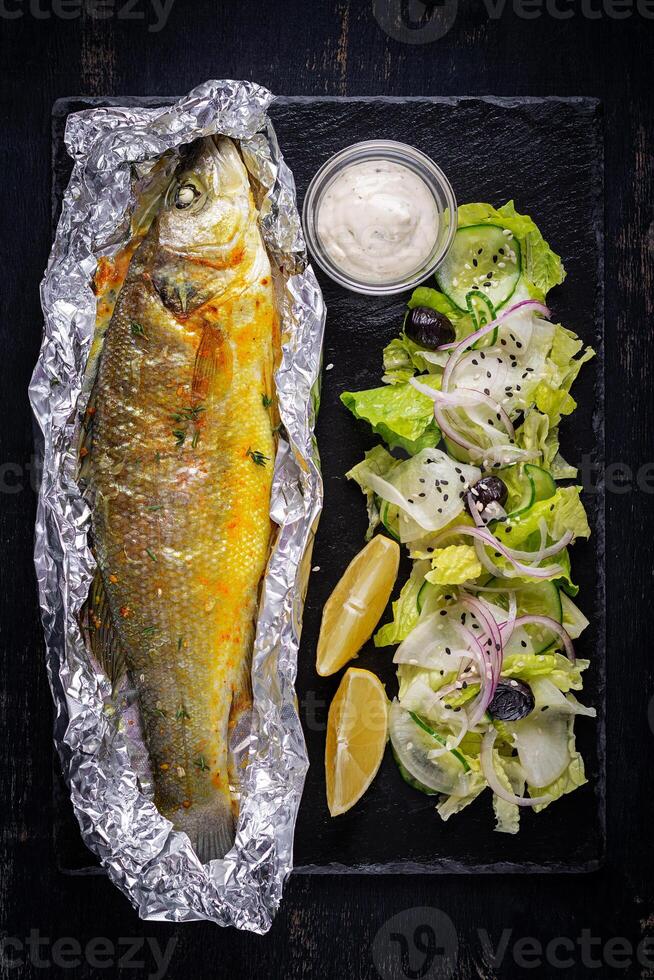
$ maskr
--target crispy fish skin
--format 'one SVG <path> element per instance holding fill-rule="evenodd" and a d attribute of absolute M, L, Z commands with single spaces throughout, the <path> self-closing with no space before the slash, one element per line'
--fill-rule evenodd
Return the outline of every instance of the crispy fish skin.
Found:
<path fill-rule="evenodd" d="M 90 403 L 92 423 L 82 462 L 92 507 L 92 531 L 99 576 L 91 601 L 94 650 L 119 673 L 124 662 L 138 693 L 153 776 L 155 805 L 179 830 L 186 831 L 203 861 L 222 856 L 232 846 L 237 808 L 227 746 L 235 724 L 248 719 L 251 702 L 250 668 L 259 586 L 269 552 L 271 529 L 269 510 L 275 444 L 271 414 L 275 310 L 270 265 L 257 224 L 257 214 L 245 168 L 235 145 L 226 138 L 208 138 L 195 144 L 175 177 L 159 213 L 133 258 L 105 335 Z"/>

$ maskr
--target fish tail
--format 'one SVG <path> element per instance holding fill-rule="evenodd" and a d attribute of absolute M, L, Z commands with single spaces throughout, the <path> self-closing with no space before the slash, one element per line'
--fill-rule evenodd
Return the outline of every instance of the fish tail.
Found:
<path fill-rule="evenodd" d="M 234 844 L 238 806 L 238 795 L 234 798 L 226 793 L 216 793 L 211 800 L 193 805 L 186 814 L 184 829 L 188 834 L 199 858 L 205 864 L 212 860 L 223 858 Z M 245 658 L 241 666 L 234 686 L 231 704 L 225 717 L 222 740 L 227 749 L 225 753 L 225 771 L 220 773 L 220 785 L 230 787 L 230 793 L 239 786 L 242 776 L 239 766 L 247 755 L 251 730 L 252 691 L 249 658 Z"/>
<path fill-rule="evenodd" d="M 212 860 L 223 858 L 233 845 L 235 836 L 235 821 L 230 802 L 227 798 L 220 798 L 196 809 L 197 826 L 189 833 L 192 844 L 197 855 L 204 865 Z"/>

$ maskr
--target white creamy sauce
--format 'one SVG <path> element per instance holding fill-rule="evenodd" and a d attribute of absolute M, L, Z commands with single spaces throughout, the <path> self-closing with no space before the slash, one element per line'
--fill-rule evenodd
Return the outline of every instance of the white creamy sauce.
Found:
<path fill-rule="evenodd" d="M 320 201 L 316 221 L 318 238 L 331 261 L 347 275 L 371 283 L 391 282 L 416 272 L 428 258 L 438 237 L 439 214 L 432 192 L 424 181 L 408 167 L 391 161 L 371 160 L 346 167 L 329 186 Z"/>

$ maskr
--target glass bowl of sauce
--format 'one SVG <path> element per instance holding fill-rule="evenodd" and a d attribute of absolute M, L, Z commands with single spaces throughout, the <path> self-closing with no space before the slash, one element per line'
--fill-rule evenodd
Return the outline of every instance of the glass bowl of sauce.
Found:
<path fill-rule="evenodd" d="M 310 184 L 304 200 L 303 223 L 308 246 L 316 262 L 336 282 L 353 291 L 370 295 L 390 295 L 413 288 L 432 274 L 445 257 L 451 245 L 457 227 L 457 205 L 453 190 L 446 176 L 430 157 L 408 144 L 385 140 L 371 140 L 347 147 L 329 159 L 317 172 Z"/>

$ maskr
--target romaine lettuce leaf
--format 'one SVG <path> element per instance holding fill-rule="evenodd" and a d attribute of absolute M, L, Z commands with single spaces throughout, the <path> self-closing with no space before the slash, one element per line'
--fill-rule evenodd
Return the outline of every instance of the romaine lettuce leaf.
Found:
<path fill-rule="evenodd" d="M 432 570 L 426 574 L 426 580 L 435 585 L 459 584 L 476 579 L 483 571 L 474 547 L 467 545 L 452 545 L 444 548 L 437 549 L 432 556 Z"/>
<path fill-rule="evenodd" d="M 563 616 L 562 623 L 563 626 L 573 640 L 579 637 L 584 630 L 588 627 L 589 621 L 568 595 L 560 591 L 560 596 Z"/>
<path fill-rule="evenodd" d="M 525 414 L 523 424 L 516 429 L 515 443 L 518 447 L 540 455 L 539 465 L 549 470 L 555 480 L 574 479 L 577 474 L 577 469 L 566 462 L 559 453 L 559 444 L 558 425 L 552 425 L 549 416 L 539 411 L 535 408 L 531 408 Z"/>
<path fill-rule="evenodd" d="M 400 447 L 413 455 L 428 447 L 435 447 L 441 439 L 441 433 L 434 420 L 433 401 L 406 382 L 357 392 L 345 392 L 340 396 L 343 403 L 357 419 L 366 420 L 391 449 Z M 425 382 L 435 388 L 440 387 L 440 376 L 425 376 Z"/>
<path fill-rule="evenodd" d="M 556 653 L 544 654 L 516 654 L 505 658 L 502 669 L 502 677 L 507 678 L 514 677 L 529 683 L 536 681 L 539 677 L 545 677 L 550 681 L 561 691 L 566 693 L 572 690 L 581 690 L 583 685 L 582 673 L 589 665 L 589 661 L 580 659 L 573 662 L 563 655 Z"/>
<path fill-rule="evenodd" d="M 493 752 L 494 760 L 494 766 L 498 779 L 505 789 L 517 795 L 523 795 L 525 782 L 524 775 L 518 762 L 510 758 L 504 757 L 494 748 Z M 520 806 L 510 803 L 493 793 L 493 808 L 496 820 L 496 830 L 501 833 L 518 834 L 520 827 Z"/>
<path fill-rule="evenodd" d="M 392 340 L 384 349 L 383 356 L 384 374 L 382 378 L 383 383 L 394 385 L 404 383 L 417 373 L 433 371 L 433 366 L 424 358 L 425 350 L 402 333 L 400 337 Z"/>
<path fill-rule="evenodd" d="M 418 595 L 425 581 L 425 575 L 429 569 L 429 561 L 416 561 L 413 566 L 410 577 L 402 588 L 399 598 L 392 603 L 393 621 L 381 627 L 374 636 L 374 645 L 379 647 L 397 644 L 406 638 L 419 620 Z"/>
<path fill-rule="evenodd" d="M 398 462 L 383 446 L 377 446 L 365 454 L 365 459 L 346 473 L 346 478 L 352 480 L 358 484 L 365 495 L 369 521 L 369 525 L 366 535 L 366 540 L 370 540 L 380 522 L 379 513 L 375 495 L 369 484 L 369 478 L 371 473 L 381 476 L 387 476 Z"/>
<path fill-rule="evenodd" d="M 436 807 L 437 812 L 444 822 L 452 816 L 460 812 L 477 798 L 484 789 L 487 788 L 487 783 L 484 777 L 478 772 L 471 772 L 467 774 L 467 784 L 469 791 L 465 796 L 444 796 Z"/>

